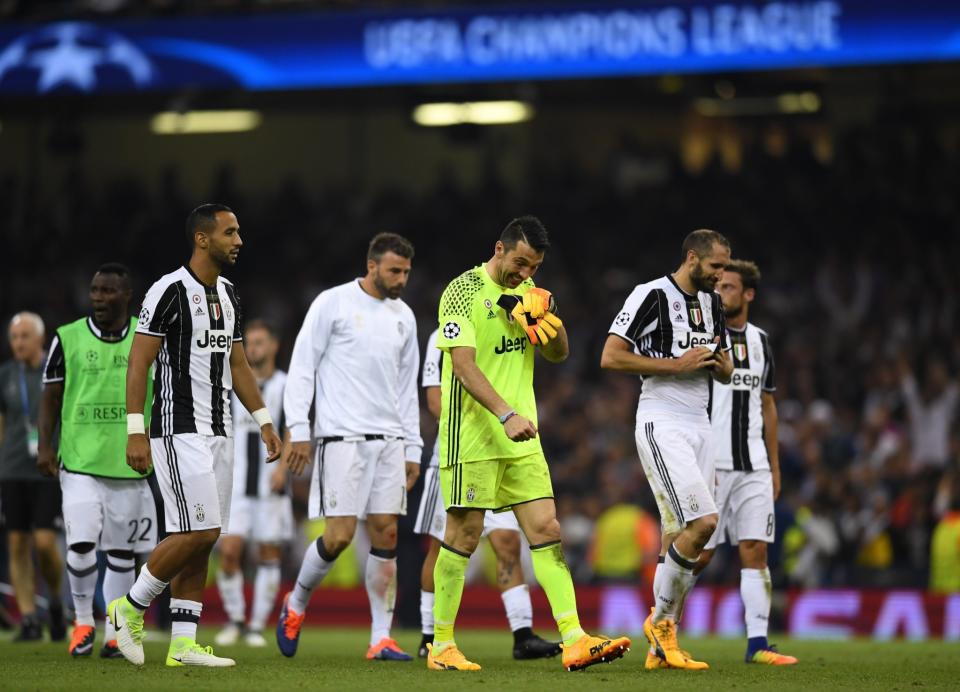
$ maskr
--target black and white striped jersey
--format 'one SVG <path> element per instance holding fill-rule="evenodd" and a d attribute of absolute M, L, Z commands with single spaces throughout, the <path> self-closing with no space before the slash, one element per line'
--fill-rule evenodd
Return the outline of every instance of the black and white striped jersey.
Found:
<path fill-rule="evenodd" d="M 775 391 L 775 365 L 767 333 L 748 322 L 741 331 L 726 327 L 732 350 L 734 370 L 730 385 L 713 382 L 710 413 L 716 469 L 748 471 L 769 468 L 768 456 L 763 436 L 761 393 Z"/>
<path fill-rule="evenodd" d="M 234 432 L 234 469 L 233 492 L 235 496 L 260 497 L 267 497 L 271 494 L 270 483 L 270 476 L 274 467 L 266 464 L 266 448 L 261 438 L 261 428 L 242 404 L 234 392 L 231 398 Z M 259 383 L 261 394 L 265 405 L 276 424 L 277 434 L 282 438 L 285 427 L 283 415 L 283 398 L 286 379 L 286 373 L 277 369 L 269 378 Z"/>
<path fill-rule="evenodd" d="M 432 387 L 442 387 L 441 373 L 443 352 L 437 346 L 437 339 L 440 329 L 435 329 L 428 338 L 426 343 L 421 374 L 421 388 L 426 389 Z M 429 465 L 434 468 L 439 466 L 439 434 L 434 446 Z"/>
<path fill-rule="evenodd" d="M 719 336 L 721 347 L 727 349 L 723 310 L 719 294 L 700 291 L 694 295 L 688 294 L 677 285 L 671 275 L 635 287 L 608 331 L 633 344 L 635 353 L 652 358 L 679 358 L 689 349 L 701 346 L 712 347 L 714 338 Z M 644 376 L 637 412 L 655 412 L 706 415 L 709 395 L 708 382 L 711 378 L 708 369 L 685 376 Z"/>
<path fill-rule="evenodd" d="M 182 267 L 155 282 L 144 297 L 136 332 L 163 339 L 156 362 L 150 436 L 155 437 L 187 433 L 221 436 L 231 435 L 230 396 L 232 381 L 229 359 L 233 344 L 242 340 L 241 308 L 233 284 L 220 276 L 214 286 L 205 286 L 187 266 Z"/>

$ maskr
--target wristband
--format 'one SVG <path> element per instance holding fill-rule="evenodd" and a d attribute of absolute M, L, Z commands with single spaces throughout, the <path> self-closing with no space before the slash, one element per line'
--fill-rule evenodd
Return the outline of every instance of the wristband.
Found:
<path fill-rule="evenodd" d="M 145 429 L 144 414 L 140 413 L 127 413 L 127 429 L 128 435 L 137 434 L 145 434 Z"/>
<path fill-rule="evenodd" d="M 509 419 L 517 414 L 515 410 L 511 410 L 503 415 L 498 417 L 500 423 L 505 424 Z"/>
<path fill-rule="evenodd" d="M 264 407 L 250 413 L 251 415 L 260 427 L 273 424 L 272 418 L 267 408 Z"/>

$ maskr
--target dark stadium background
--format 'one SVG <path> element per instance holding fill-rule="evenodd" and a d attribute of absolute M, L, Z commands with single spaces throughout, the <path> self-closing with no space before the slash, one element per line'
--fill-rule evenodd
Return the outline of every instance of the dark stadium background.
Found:
<path fill-rule="evenodd" d="M 949 459 L 919 459 L 913 452 L 917 427 L 901 396 L 900 379 L 913 372 L 930 401 L 957 384 L 960 356 L 958 267 L 960 242 L 960 64 L 950 62 L 631 77 L 268 92 L 199 89 L 83 96 L 62 92 L 42 98 L 0 94 L 0 320 L 24 308 L 41 313 L 49 329 L 87 312 L 86 284 L 98 263 L 121 260 L 135 271 L 135 303 L 151 282 L 187 259 L 182 220 L 200 201 L 224 202 L 237 211 L 245 246 L 230 277 L 237 283 L 246 316 L 274 322 L 283 331 L 282 367 L 307 307 L 318 291 L 364 273 L 365 244 L 377 230 L 398 231 L 416 243 L 416 260 L 406 299 L 418 315 L 421 343 L 433 328 L 438 294 L 454 275 L 488 258 L 500 229 L 513 216 L 532 212 L 545 222 L 554 243 L 537 281 L 556 293 L 571 338 L 572 356 L 565 364 L 538 368 L 542 430 L 576 578 L 583 583 L 617 582 L 630 575 L 598 575 L 589 557 L 592 528 L 608 507 L 625 501 L 655 514 L 632 439 L 638 385 L 629 378 L 600 373 L 599 356 L 609 323 L 634 285 L 675 269 L 683 236 L 693 228 L 710 227 L 730 237 L 734 256 L 758 261 L 764 276 L 750 319 L 770 332 L 776 356 L 783 484 L 771 561 L 777 589 L 830 587 L 926 589 L 929 581 L 931 533 L 947 509 L 960 509 L 960 432 L 955 414 L 948 429 Z M 534 104 L 536 116 L 523 124 L 426 129 L 411 122 L 411 109 L 420 102 L 518 98 Z M 243 134 L 161 136 L 150 134 L 147 120 L 160 109 L 255 109 L 263 115 L 260 128 Z M 71 18 L 179 16 L 186 2 L 118 3 L 114 13 L 98 14 L 92 2 L 31 3 L 0 1 L 0 23 Z M 770 100 L 785 92 L 816 94 L 820 107 L 805 114 L 763 112 L 709 118 L 697 101 Z M 191 2 L 192 13 L 281 12 L 290 9 L 357 9 L 363 2 Z M 411 536 L 406 518 L 401 559 L 401 620 L 416 623 L 420 541 Z M 701 584 L 735 585 L 739 576 L 735 558 L 716 561 Z M 434 428 L 424 408 L 423 427 L 428 455 Z M 291 564 L 299 563 L 302 545 L 291 548 Z M 395 9 L 426 3 L 380 3 Z M 0 360 L 10 357 L 4 338 Z"/>

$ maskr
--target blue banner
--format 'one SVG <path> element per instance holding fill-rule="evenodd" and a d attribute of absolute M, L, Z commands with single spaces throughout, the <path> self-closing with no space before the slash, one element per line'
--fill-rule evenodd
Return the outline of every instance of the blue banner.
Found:
<path fill-rule="evenodd" d="M 960 0 L 819 0 L 788 2 L 718 2 L 680 0 L 666 3 L 615 3 L 407 12 L 365 12 L 137 20 L 92 23 L 69 21 L 40 25 L 0 25 L 0 93 L 37 94 L 177 89 L 182 88 L 273 90 L 512 80 L 572 78 L 953 60 L 960 60 Z"/>

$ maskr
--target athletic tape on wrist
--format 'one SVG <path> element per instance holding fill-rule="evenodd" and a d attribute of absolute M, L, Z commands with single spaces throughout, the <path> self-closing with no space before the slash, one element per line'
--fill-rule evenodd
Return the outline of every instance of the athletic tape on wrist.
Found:
<path fill-rule="evenodd" d="M 131 413 L 127 413 L 127 429 L 128 435 L 135 434 L 145 434 L 145 423 L 143 414 Z"/>
<path fill-rule="evenodd" d="M 251 415 L 260 427 L 273 424 L 272 418 L 267 408 L 263 407 L 251 413 Z"/>

